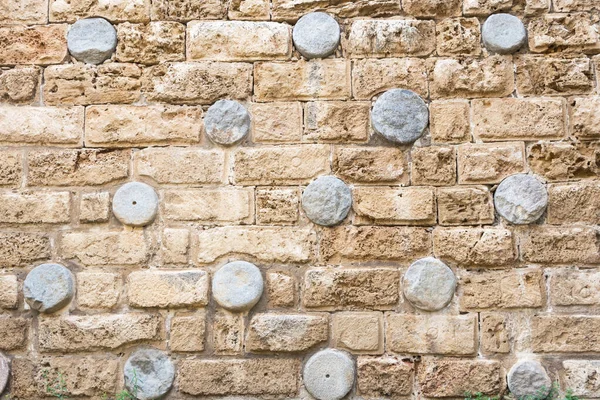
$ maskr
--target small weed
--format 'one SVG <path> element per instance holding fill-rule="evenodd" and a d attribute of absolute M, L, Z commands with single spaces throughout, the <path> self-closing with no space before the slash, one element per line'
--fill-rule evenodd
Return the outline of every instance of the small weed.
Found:
<path fill-rule="evenodd" d="M 123 390 L 115 394 L 114 400 L 136 400 L 137 398 L 138 386 L 138 380 L 136 370 L 133 371 L 134 374 L 133 381 L 133 393 L 131 393 L 126 389 Z M 103 400 L 109 400 L 109 398 L 105 393 L 102 397 Z"/>
<path fill-rule="evenodd" d="M 65 378 L 63 374 L 59 371 L 56 378 L 50 383 L 49 376 L 49 372 L 46 368 L 42 372 L 42 378 L 44 379 L 46 395 L 47 394 L 52 397 L 59 399 L 68 399 L 68 391 Z"/>

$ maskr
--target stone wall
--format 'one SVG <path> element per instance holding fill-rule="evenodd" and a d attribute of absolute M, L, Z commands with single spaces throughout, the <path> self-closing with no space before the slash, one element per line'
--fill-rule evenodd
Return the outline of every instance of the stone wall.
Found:
<path fill-rule="evenodd" d="M 470 392 L 526 394 L 556 380 L 584 398 L 600 398 L 600 96 L 598 89 L 600 2 L 592 0 L 289 0 L 0 0 L 0 351 L 0 385 L 8 379 L 4 393 L 19 399 L 44 399 L 49 384 L 70 397 L 98 399 L 126 388 L 144 398 L 219 397 L 321 399 L 419 398 L 460 397 Z"/>

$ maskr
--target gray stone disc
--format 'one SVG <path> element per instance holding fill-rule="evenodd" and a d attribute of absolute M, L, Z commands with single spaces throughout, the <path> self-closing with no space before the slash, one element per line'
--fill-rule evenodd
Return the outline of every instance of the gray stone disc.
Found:
<path fill-rule="evenodd" d="M 45 313 L 49 313 L 57 311 L 66 306 L 72 299 L 74 292 L 74 280 L 70 270 L 59 264 L 48 263 L 39 265 L 29 272 L 24 282 L 23 290 L 25 299 L 32 309 Z"/>
<path fill-rule="evenodd" d="M 515 52 L 521 48 L 526 42 L 527 33 L 523 23 L 518 17 L 508 14 L 495 14 L 488 17 L 482 28 L 482 36 L 485 47 L 490 51 L 500 54 L 510 54 Z"/>
<path fill-rule="evenodd" d="M 433 257 L 428 257 L 416 261 L 410 266 L 404 275 L 403 280 L 403 291 L 406 298 L 411 304 L 420 309 L 428 311 L 434 311 L 442 309 L 448 305 L 452 299 L 454 295 L 457 283 L 456 277 L 451 269 L 441 261 Z"/>
<path fill-rule="evenodd" d="M 544 368 L 538 361 L 531 360 L 520 361 L 513 365 L 508 374 L 507 379 L 509 389 L 512 394 L 518 398 L 522 398 L 528 396 L 541 396 L 538 398 L 545 398 L 548 394 L 551 388 L 552 382 Z"/>
<path fill-rule="evenodd" d="M 304 191 L 302 197 L 302 207 L 308 218 L 313 222 L 319 225 L 328 226 L 332 226 L 340 223 L 345 219 L 352 205 L 352 193 L 350 188 L 341 180 L 333 176 L 323 176 L 318 178 L 309 184 Z"/>
<path fill-rule="evenodd" d="M 389 141 L 401 144 L 408 144 L 413 142 L 422 136 L 429 123 L 429 113 L 427 105 L 420 96 L 410 90 L 400 89 L 391 89 L 382 94 L 376 101 L 373 107 L 371 117 L 373 129 Z"/>
<path fill-rule="evenodd" d="M 0 393 L 2 393 L 6 387 L 10 374 L 10 363 L 8 359 L 2 354 L 0 352 Z"/>
<path fill-rule="evenodd" d="M 331 349 L 327 349 L 314 354 L 306 363 L 303 370 L 303 379 L 305 387 L 312 396 L 319 400 L 338 400 L 344 398 L 351 390 L 354 384 L 355 374 L 355 367 L 352 359 L 347 353 L 337 350 Z"/>
<path fill-rule="evenodd" d="M 250 310 L 260 299 L 262 295 L 264 287 L 263 278 L 258 267 L 251 263 L 243 261 L 235 261 L 225 265 L 218 270 L 214 275 L 212 283 L 212 290 L 214 298 L 221 307 L 233 311 L 243 311 Z"/>
<path fill-rule="evenodd" d="M 548 196 L 546 188 L 543 183 L 533 176 L 525 174 L 517 174 L 508 177 L 503 180 L 495 191 L 494 198 L 494 202 L 496 209 L 501 216 L 513 224 L 529 224 L 535 222 L 543 215 L 548 203 Z"/>
<path fill-rule="evenodd" d="M 169 358 L 164 352 L 151 348 L 137 350 L 130 356 L 125 365 L 124 372 L 125 384 L 129 392 L 133 394 L 137 399 L 144 400 L 150 400 L 157 399 L 165 395 L 169 391 L 172 386 L 175 374 L 175 367 Z"/>
<path fill-rule="evenodd" d="M 251 122 L 250 115 L 244 106 L 237 101 L 229 100 L 219 100 L 208 109 L 204 120 L 207 137 L 213 142 L 224 146 L 235 144 L 244 138 L 250 130 Z"/>
<path fill-rule="evenodd" d="M 67 42 L 69 53 L 79 61 L 90 64 L 100 64 L 111 57 L 117 45 L 117 34 L 115 29 L 112 24 L 103 18 L 89 18 L 79 20 L 73 24 L 69 30 L 67 37 Z"/>
<path fill-rule="evenodd" d="M 334 53 L 340 42 L 340 27 L 336 20 L 328 14 L 321 12 L 312 12 L 301 17 L 294 26 L 292 35 L 294 44 L 296 48 L 302 55 L 308 59 L 319 58 L 324 58 Z"/>
<path fill-rule="evenodd" d="M 159 201 L 158 196 L 153 188 L 145 183 L 137 182 L 130 182 L 120 187 L 115 194 L 113 199 L 112 206 L 113 213 L 119 221 L 125 225 L 134 226 L 144 226 L 150 224 L 154 219 L 157 213 Z"/>

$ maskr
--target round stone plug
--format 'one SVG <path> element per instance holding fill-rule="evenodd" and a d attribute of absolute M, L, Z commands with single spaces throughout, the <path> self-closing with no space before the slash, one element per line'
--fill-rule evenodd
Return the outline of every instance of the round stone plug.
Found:
<path fill-rule="evenodd" d="M 90 18 L 79 20 L 72 25 L 67 36 L 67 42 L 69 53 L 79 61 L 89 64 L 100 64 L 111 57 L 117 45 L 117 34 L 115 29 L 112 24 L 103 18 Z"/>
<path fill-rule="evenodd" d="M 130 356 L 125 365 L 124 370 L 125 385 L 129 392 L 135 395 L 138 400 L 152 400 L 161 398 L 169 391 L 172 386 L 175 374 L 175 367 L 167 355 L 161 351 L 151 348 L 137 350 Z"/>
<path fill-rule="evenodd" d="M 331 349 L 326 349 L 315 354 L 306 362 L 303 372 L 303 379 L 305 387 L 312 396 L 319 400 L 339 400 L 345 397 L 350 391 L 354 385 L 355 373 L 354 363 L 351 357 L 346 353 L 342 351 Z"/>
<path fill-rule="evenodd" d="M 119 221 L 125 225 L 134 226 L 144 226 L 149 224 L 153 221 L 157 214 L 159 201 L 158 196 L 153 188 L 145 183 L 137 182 L 130 182 L 120 187 L 115 194 L 113 199 L 112 206 L 113 213 Z"/>
<path fill-rule="evenodd" d="M 503 180 L 495 191 L 494 198 L 494 202 L 496 209 L 501 216 L 513 224 L 529 224 L 535 222 L 542 216 L 546 209 L 548 202 L 548 196 L 546 188 L 543 183 L 533 176 L 525 174 L 518 174 L 507 177 Z"/>
<path fill-rule="evenodd" d="M 321 12 L 313 12 L 303 16 L 298 20 L 293 29 L 293 43 L 300 54 L 308 59 L 319 58 L 324 58 L 334 53 L 340 42 L 340 27 L 336 20 L 328 14 Z"/>
<path fill-rule="evenodd" d="M 251 263 L 243 261 L 234 261 L 223 266 L 215 273 L 212 282 L 212 290 L 214 298 L 220 306 L 231 311 L 237 312 L 250 310 L 260 299 L 262 295 L 264 287 L 263 279 L 260 271 L 258 267 Z"/>
<path fill-rule="evenodd" d="M 333 176 L 323 176 L 318 178 L 309 184 L 304 191 L 302 197 L 302 207 L 308 218 L 313 222 L 319 225 L 326 226 L 333 226 L 338 224 L 346 218 L 352 204 L 352 196 L 351 189 L 341 180 Z"/>
<path fill-rule="evenodd" d="M 10 363 L 8 359 L 2 354 L 0 352 L 0 393 L 2 393 L 6 387 L 9 378 L 10 372 Z"/>
<path fill-rule="evenodd" d="M 525 44 L 527 33 L 523 23 L 518 17 L 508 14 L 493 14 L 485 22 L 482 28 L 482 37 L 484 45 L 489 51 L 500 54 L 510 54 L 516 52 Z"/>
<path fill-rule="evenodd" d="M 391 89 L 382 94 L 376 101 L 372 110 L 371 117 L 373 129 L 388 140 L 395 143 L 402 144 L 408 144 L 412 143 L 422 136 L 429 123 L 429 113 L 427 105 L 420 96 L 410 90 L 400 89 Z"/>
<path fill-rule="evenodd" d="M 550 393 L 552 382 L 543 366 L 539 362 L 532 360 L 522 360 L 513 365 L 508 374 L 507 379 L 509 389 L 512 395 L 520 399 L 530 396 L 536 396 L 536 398 L 544 398 Z"/>
<path fill-rule="evenodd" d="M 250 131 L 251 121 L 250 115 L 244 106 L 237 101 L 229 100 L 219 100 L 208 109 L 204 120 L 206 132 L 209 139 L 214 143 L 226 146 L 235 144 L 243 139 Z"/>
<path fill-rule="evenodd" d="M 406 298 L 413 306 L 426 311 L 434 311 L 442 309 L 448 305 L 453 298 L 457 283 L 456 277 L 451 269 L 444 262 L 432 257 L 428 257 L 416 261 L 410 266 L 404 275 L 403 280 L 403 291 Z"/>
<path fill-rule="evenodd" d="M 23 290 L 25 301 L 29 304 L 31 308 L 43 313 L 51 313 L 59 310 L 67 305 L 72 299 L 74 292 L 74 281 L 71 272 L 66 268 L 59 264 L 48 263 L 37 266 L 28 274 L 24 282 Z"/>

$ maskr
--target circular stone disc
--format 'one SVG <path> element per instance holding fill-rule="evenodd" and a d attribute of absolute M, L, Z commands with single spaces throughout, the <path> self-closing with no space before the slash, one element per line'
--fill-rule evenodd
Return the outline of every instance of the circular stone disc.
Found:
<path fill-rule="evenodd" d="M 126 363 L 124 369 L 125 384 L 129 392 L 135 395 L 137 399 L 144 400 L 151 400 L 160 398 L 168 392 L 172 386 L 175 374 L 175 369 L 173 364 L 166 354 L 156 349 L 149 348 L 135 351 L 129 358 Z"/>
<path fill-rule="evenodd" d="M 485 47 L 490 51 L 501 54 L 508 54 L 513 53 L 520 49 L 525 43 L 527 34 L 524 26 L 519 18 L 509 14 L 493 14 L 485 22 L 482 28 L 482 36 Z"/>
<path fill-rule="evenodd" d="M 419 95 L 409 90 L 399 89 L 391 89 L 382 94 L 376 101 L 372 111 L 371 117 L 373 129 L 390 141 L 402 144 L 408 144 L 413 142 L 422 136 L 428 124 L 429 118 L 429 112 L 426 104 Z"/>
<path fill-rule="evenodd" d="M 439 310 L 447 306 L 453 298 L 457 282 L 454 274 L 448 266 L 438 259 L 432 257 L 428 257 L 416 261 L 410 266 L 404 275 L 403 280 L 403 288 L 404 294 L 408 301 L 416 307 L 423 310 L 430 311 L 434 311 Z"/>
<path fill-rule="evenodd" d="M 204 121 L 207 135 L 212 142 L 222 145 L 232 145 L 241 140 L 248 134 L 251 124 L 251 120 L 250 115 L 244 106 L 237 101 L 229 100 L 219 100 L 208 109 Z"/>
<path fill-rule="evenodd" d="M 125 225 L 136 226 L 143 226 L 147 225 L 153 221 L 158 210 L 158 205 L 159 199 L 154 189 L 149 185 L 139 182 L 130 182 L 120 187 L 115 194 L 113 199 L 112 206 L 113 213 L 119 221 Z"/>
<path fill-rule="evenodd" d="M 37 266 L 28 274 L 24 282 L 23 290 L 25 299 L 32 309 L 38 310 L 40 312 L 48 313 L 56 311 L 67 305 L 72 299 L 74 292 L 74 281 L 71 272 L 66 268 L 59 264 L 48 263 Z"/>
<path fill-rule="evenodd" d="M 72 25 L 68 33 L 67 38 L 68 49 L 71 55 L 79 61 L 90 64 L 100 64 L 111 57 L 117 45 L 117 36 L 116 31 L 112 24 L 103 18 L 89 18 L 79 20 Z"/>
<path fill-rule="evenodd" d="M 302 196 L 302 206 L 308 218 L 314 223 L 325 226 L 332 226 L 338 224 L 346 218 L 352 204 L 352 196 L 351 189 L 341 180 L 333 176 L 323 176 L 318 178 L 307 186 Z"/>
<path fill-rule="evenodd" d="M 254 264 L 243 261 L 236 261 L 227 264 L 220 268 L 214 275 L 212 283 L 212 289 L 213 295 L 218 304 L 224 308 L 233 311 L 243 311 L 251 309 L 259 300 L 262 294 L 264 285 L 262 276 L 260 271 Z"/>
<path fill-rule="evenodd" d="M 0 352 L 0 393 L 2 393 L 6 387 L 9 378 L 10 372 L 10 363 L 8 359 L 2 354 Z"/>
<path fill-rule="evenodd" d="M 539 219 L 543 214 L 547 206 L 548 200 L 548 195 L 544 184 L 534 177 L 530 175 L 522 174 L 517 174 L 506 178 L 502 181 L 496 190 L 494 196 L 494 202 L 496 209 L 500 215 L 513 224 L 527 224 L 532 223 Z"/>
<path fill-rule="evenodd" d="M 313 12 L 303 16 L 298 20 L 293 29 L 293 41 L 296 48 L 302 55 L 308 59 L 319 58 L 324 58 L 334 53 L 340 42 L 340 27 L 336 20 L 328 14 L 321 12 Z"/>
<path fill-rule="evenodd" d="M 353 360 L 347 353 L 337 350 L 331 349 L 327 349 L 314 354 L 305 364 L 303 372 L 303 379 L 305 387 L 312 396 L 319 400 L 339 400 L 346 396 L 352 388 L 354 383 L 355 369 Z"/>
<path fill-rule="evenodd" d="M 510 392 L 516 397 L 521 398 L 528 396 L 536 396 L 541 395 L 540 398 L 545 398 L 550 391 L 552 383 L 544 368 L 539 362 L 531 360 L 524 360 L 516 363 L 510 370 L 507 377 L 508 384 Z"/>

